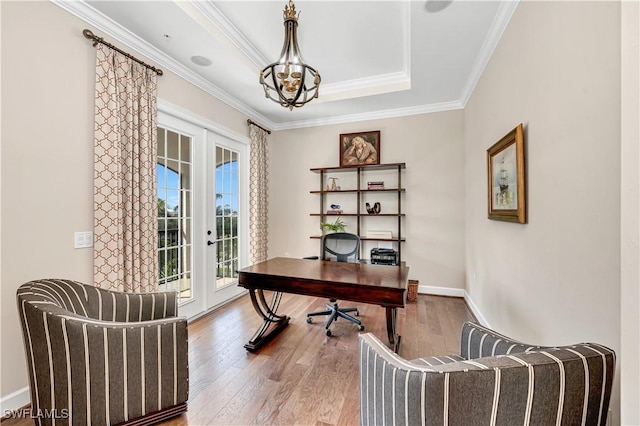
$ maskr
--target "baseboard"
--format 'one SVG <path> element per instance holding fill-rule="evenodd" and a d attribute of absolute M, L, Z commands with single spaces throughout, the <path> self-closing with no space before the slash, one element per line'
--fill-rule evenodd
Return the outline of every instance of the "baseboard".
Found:
<path fill-rule="evenodd" d="M 0 418 L 10 416 L 12 411 L 16 411 L 22 408 L 30 403 L 30 395 L 29 386 L 23 388 L 8 395 L 0 397 Z"/>
<path fill-rule="evenodd" d="M 472 312 L 473 314 L 480 324 L 488 328 L 491 328 L 490 324 L 487 321 L 481 313 L 478 308 L 473 301 L 470 295 L 465 290 L 464 293 L 464 298 L 467 304 L 467 305 Z"/>
<path fill-rule="evenodd" d="M 423 294 L 437 295 L 441 296 L 460 297 L 464 297 L 465 291 L 462 289 L 442 287 L 419 285 L 418 288 L 418 293 Z"/>
<path fill-rule="evenodd" d="M 473 301 L 468 293 L 463 289 L 443 287 L 430 286 L 418 285 L 418 293 L 442 296 L 459 297 L 464 298 L 467 305 L 478 322 L 485 327 L 491 328 L 490 326 Z"/>

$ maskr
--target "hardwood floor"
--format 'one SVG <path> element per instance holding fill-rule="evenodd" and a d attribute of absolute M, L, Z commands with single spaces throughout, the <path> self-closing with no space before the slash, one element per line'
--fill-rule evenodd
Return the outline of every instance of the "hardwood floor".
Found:
<path fill-rule="evenodd" d="M 305 313 L 324 309 L 325 299 L 295 295 L 283 294 L 280 311 L 292 317 L 289 327 L 256 354 L 247 352 L 243 346 L 251 337 L 261 322 L 247 295 L 190 324 L 189 329 L 190 384 L 189 407 L 187 413 L 163 423 L 164 426 L 199 425 L 355 425 L 359 423 L 358 332 L 354 324 L 341 320 L 332 326 L 332 338 L 324 335 L 324 320 L 319 317 L 312 325 L 305 322 Z M 408 359 L 440 354 L 459 353 L 460 330 L 463 321 L 474 320 L 463 299 L 437 296 L 418 295 L 418 301 L 398 310 L 398 330 L 402 337 L 400 355 Z M 386 322 L 384 309 L 378 306 L 343 302 L 343 306 L 358 306 L 366 332 L 370 332 L 386 342 Z M 2 421 L 2 426 L 23 426 L 31 422 L 10 419 Z"/>
<path fill-rule="evenodd" d="M 324 321 L 319 317 L 312 325 L 305 322 L 305 313 L 324 309 L 325 299 L 284 294 L 279 312 L 287 313 L 292 319 L 290 325 L 272 342 L 255 354 L 246 351 L 243 346 L 261 323 L 247 296 L 235 301 L 212 314 L 190 325 L 190 388 L 189 409 L 187 413 L 163 424 L 167 426 L 188 425 L 240 425 L 259 424 L 282 425 L 356 425 L 359 421 L 358 350 L 358 332 L 354 324 L 341 320 L 332 326 L 332 338 L 324 335 Z M 398 327 L 402 336 L 400 355 L 409 359 L 424 356 L 459 352 L 460 329 L 463 322 L 473 318 L 463 299 L 420 295 L 416 303 L 410 303 L 398 312 Z M 386 322 L 383 307 L 359 304 L 360 315 L 366 330 L 386 341 Z M 348 302 L 342 302 L 346 306 L 355 306 Z"/>

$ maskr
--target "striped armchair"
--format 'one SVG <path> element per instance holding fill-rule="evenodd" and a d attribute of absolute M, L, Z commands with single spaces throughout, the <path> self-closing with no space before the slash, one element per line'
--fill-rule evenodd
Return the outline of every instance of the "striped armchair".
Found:
<path fill-rule="evenodd" d="M 177 317 L 177 293 L 132 294 L 115 292 L 69 280 L 47 279 L 28 282 L 18 288 L 17 297 L 29 372 L 31 399 L 31 413 L 36 424 L 106 425 L 127 422 L 134 424 L 150 424 L 186 411 L 188 394 L 187 322 L 185 318 Z"/>
<path fill-rule="evenodd" d="M 489 329 L 473 323 L 465 323 L 462 328 L 461 355 L 436 356 L 409 361 L 403 359 L 391 351 L 372 334 L 360 334 L 360 420 L 362 425 L 431 425 L 504 425 L 527 424 L 537 425 L 558 424 L 605 425 L 615 367 L 615 352 L 603 346 L 589 343 L 558 347 L 531 346 L 512 340 Z"/>

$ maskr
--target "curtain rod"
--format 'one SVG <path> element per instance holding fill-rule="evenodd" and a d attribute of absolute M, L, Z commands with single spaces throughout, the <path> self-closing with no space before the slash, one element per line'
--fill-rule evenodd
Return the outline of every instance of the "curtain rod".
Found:
<path fill-rule="evenodd" d="M 261 126 L 255 122 L 250 119 L 247 119 L 247 123 L 250 124 L 252 124 L 268 133 L 269 134 L 271 134 L 271 131 Z"/>
<path fill-rule="evenodd" d="M 153 66 L 149 65 L 142 61 L 118 48 L 111 44 L 107 42 L 102 38 L 94 35 L 91 30 L 85 28 L 82 32 L 85 38 L 94 40 L 93 46 L 95 47 L 98 43 L 100 43 L 116 51 L 133 60 L 157 73 L 157 75 L 162 76 L 164 71 Z"/>

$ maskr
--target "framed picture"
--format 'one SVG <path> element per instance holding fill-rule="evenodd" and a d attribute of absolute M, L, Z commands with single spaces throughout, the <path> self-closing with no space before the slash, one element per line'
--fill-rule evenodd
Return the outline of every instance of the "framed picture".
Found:
<path fill-rule="evenodd" d="M 339 149 L 340 155 L 340 167 L 355 166 L 374 164 L 380 164 L 380 131 L 370 131 L 366 132 L 360 132 L 356 133 L 340 134 L 340 145 Z"/>
<path fill-rule="evenodd" d="M 526 223 L 525 199 L 526 195 L 523 126 L 520 124 L 487 150 L 488 190 L 488 219 Z"/>

